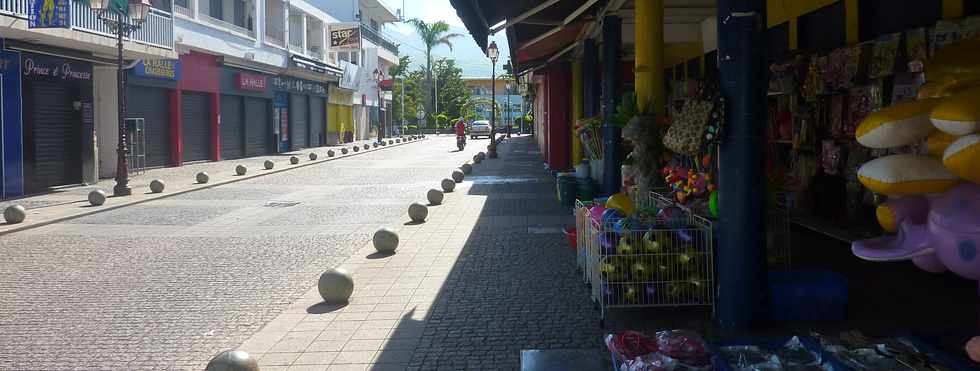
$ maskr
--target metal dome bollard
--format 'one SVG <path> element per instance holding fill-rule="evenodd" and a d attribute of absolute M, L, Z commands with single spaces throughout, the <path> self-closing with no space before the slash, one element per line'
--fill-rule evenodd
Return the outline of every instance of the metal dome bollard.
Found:
<path fill-rule="evenodd" d="M 206 366 L 205 371 L 259 371 L 258 361 L 248 353 L 240 350 L 226 350 L 215 356 Z"/>
<path fill-rule="evenodd" d="M 360 147 L 359 146 L 355 146 L 352 148 L 354 152 L 358 152 L 360 151 Z"/>
<path fill-rule="evenodd" d="M 341 150 L 341 154 L 348 154 L 349 150 L 346 148 L 342 148 Z"/>
<path fill-rule="evenodd" d="M 246 175 L 247 171 L 247 168 L 243 165 L 240 165 L 236 166 L 236 174 L 240 176 Z"/>
<path fill-rule="evenodd" d="M 465 178 L 465 174 L 461 170 L 457 169 L 452 172 L 452 179 L 457 183 L 461 183 L 464 179 Z"/>
<path fill-rule="evenodd" d="M 453 192 L 456 182 L 452 179 L 446 178 L 441 181 L 441 186 L 444 192 Z"/>
<path fill-rule="evenodd" d="M 149 184 L 149 187 L 152 193 L 162 193 L 165 189 L 165 183 L 161 180 L 157 179 L 153 179 Z"/>
<path fill-rule="evenodd" d="M 444 194 L 442 191 L 432 188 L 427 193 L 427 199 L 431 205 L 440 205 L 444 198 Z"/>
<path fill-rule="evenodd" d="M 480 152 L 476 155 L 479 156 L 481 159 L 482 160 L 487 158 L 487 154 L 484 152 Z"/>
<path fill-rule="evenodd" d="M 105 204 L 107 197 L 106 192 L 100 189 L 96 189 L 91 191 L 88 195 L 88 199 L 89 203 L 93 206 L 101 206 Z"/>
<path fill-rule="evenodd" d="M 201 172 L 197 173 L 196 178 L 197 183 L 201 184 L 205 184 L 208 183 L 210 178 L 208 173 L 206 172 Z"/>
<path fill-rule="evenodd" d="M 311 162 L 312 161 L 316 161 L 318 158 L 318 154 L 314 152 L 313 152 L 308 155 Z"/>
<path fill-rule="evenodd" d="M 333 157 L 335 156 L 335 152 L 332 150 L 328 150 L 327 152 L 327 156 L 329 157 Z"/>
<path fill-rule="evenodd" d="M 275 165 L 273 161 L 269 160 L 266 160 L 264 163 L 264 167 L 266 170 L 270 170 L 274 168 Z"/>
<path fill-rule="evenodd" d="M 482 162 L 482 159 L 478 154 L 473 156 L 473 162 L 476 164 L 478 164 Z"/>
<path fill-rule="evenodd" d="M 348 301 L 354 290 L 354 282 L 352 276 L 347 270 L 340 268 L 333 268 L 327 270 L 321 274 L 317 285 L 318 291 L 322 299 L 328 303 L 344 303 Z"/>
<path fill-rule="evenodd" d="M 413 222 L 424 222 L 427 217 L 428 213 L 428 208 L 423 204 L 419 202 L 414 202 L 409 206 L 408 213 Z"/>
<path fill-rule="evenodd" d="M 398 234 L 390 228 L 382 227 L 375 232 L 372 239 L 373 244 L 376 250 L 381 253 L 394 253 L 398 246 L 399 242 Z"/>
<path fill-rule="evenodd" d="M 366 150 L 369 150 L 370 149 L 369 145 L 366 144 L 362 147 L 365 147 L 362 149 Z"/>
<path fill-rule="evenodd" d="M 467 175 L 471 174 L 473 169 L 472 165 L 468 164 L 463 164 L 462 166 L 461 164 L 460 170 L 466 175 Z"/>
<path fill-rule="evenodd" d="M 19 205 L 13 205 L 5 208 L 3 215 L 5 220 L 7 224 L 17 224 L 23 222 L 26 218 L 26 210 L 23 206 Z"/>
<path fill-rule="evenodd" d="M 300 162 L 299 158 L 295 156 L 291 156 L 290 159 L 290 163 L 293 165 L 295 165 L 299 163 Z"/>
<path fill-rule="evenodd" d="M 393 140 L 389 140 L 388 142 L 389 146 L 390 144 L 394 144 L 394 141 Z"/>

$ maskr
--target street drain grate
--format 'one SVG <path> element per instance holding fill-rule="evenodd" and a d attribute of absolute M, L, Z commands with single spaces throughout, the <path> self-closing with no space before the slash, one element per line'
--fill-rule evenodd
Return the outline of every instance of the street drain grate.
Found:
<path fill-rule="evenodd" d="M 267 207 L 278 207 L 282 208 L 286 207 L 290 207 L 298 205 L 301 202 L 287 201 L 271 201 L 266 203 L 262 206 Z"/>

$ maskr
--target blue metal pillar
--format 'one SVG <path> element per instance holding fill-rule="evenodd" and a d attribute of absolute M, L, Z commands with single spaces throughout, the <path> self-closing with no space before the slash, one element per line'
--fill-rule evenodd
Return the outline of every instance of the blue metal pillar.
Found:
<path fill-rule="evenodd" d="M 600 98 L 598 52 L 595 40 L 590 38 L 583 41 L 583 60 L 582 64 L 583 84 L 583 111 L 585 117 L 593 117 L 600 113 Z"/>
<path fill-rule="evenodd" d="M 621 60 L 621 19 L 617 16 L 605 16 L 603 20 L 602 37 L 602 70 L 603 74 L 602 79 L 603 151 L 603 194 L 610 195 L 619 192 L 621 187 L 621 168 L 623 157 L 621 142 L 621 130 L 612 122 L 616 107 L 619 103 L 622 89 Z"/>
<path fill-rule="evenodd" d="M 718 321 L 724 328 L 743 329 L 756 324 L 765 307 L 766 294 L 765 219 L 766 213 L 764 171 L 764 126 L 766 122 L 766 93 L 767 85 L 765 29 L 766 21 L 764 0 L 718 0 L 718 33 L 721 89 L 726 102 L 726 125 L 720 151 L 718 246 Z"/>

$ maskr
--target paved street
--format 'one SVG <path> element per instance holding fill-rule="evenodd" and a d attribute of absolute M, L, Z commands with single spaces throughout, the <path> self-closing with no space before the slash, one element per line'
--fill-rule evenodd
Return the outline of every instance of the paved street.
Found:
<path fill-rule="evenodd" d="M 259 357 L 264 369 L 436 369 L 516 369 L 521 348 L 578 348 L 598 345 L 599 333 L 587 292 L 574 273 L 574 257 L 557 229 L 571 222 L 569 211 L 558 207 L 551 182 L 542 168 L 532 138 L 516 138 L 501 145 L 502 161 L 486 161 L 439 206 L 432 206 L 428 223 L 405 226 L 407 204 L 423 198 L 426 191 L 486 145 L 487 140 L 471 141 L 465 152 L 454 152 L 453 138 L 430 136 L 429 140 L 130 206 L 0 237 L 0 369 L 201 369 L 211 356 L 223 349 L 242 347 Z M 353 270 L 358 287 L 349 306 L 333 307 L 322 305 L 313 287 L 321 270 L 340 264 Z M 382 258 L 371 253 L 370 234 L 381 225 L 397 228 L 403 241 L 397 255 Z"/>

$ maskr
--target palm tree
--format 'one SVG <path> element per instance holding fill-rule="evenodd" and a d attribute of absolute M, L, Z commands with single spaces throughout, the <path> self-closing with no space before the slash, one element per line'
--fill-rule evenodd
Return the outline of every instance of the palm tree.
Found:
<path fill-rule="evenodd" d="M 464 35 L 457 33 L 449 33 L 449 26 L 445 21 L 440 21 L 433 23 L 427 23 L 417 18 L 413 18 L 406 21 L 413 26 L 419 36 L 426 45 L 426 76 L 427 100 L 426 104 L 427 112 L 434 113 L 433 99 L 432 68 L 432 49 L 437 46 L 442 45 L 447 45 L 452 52 L 452 46 L 451 39 Z"/>

